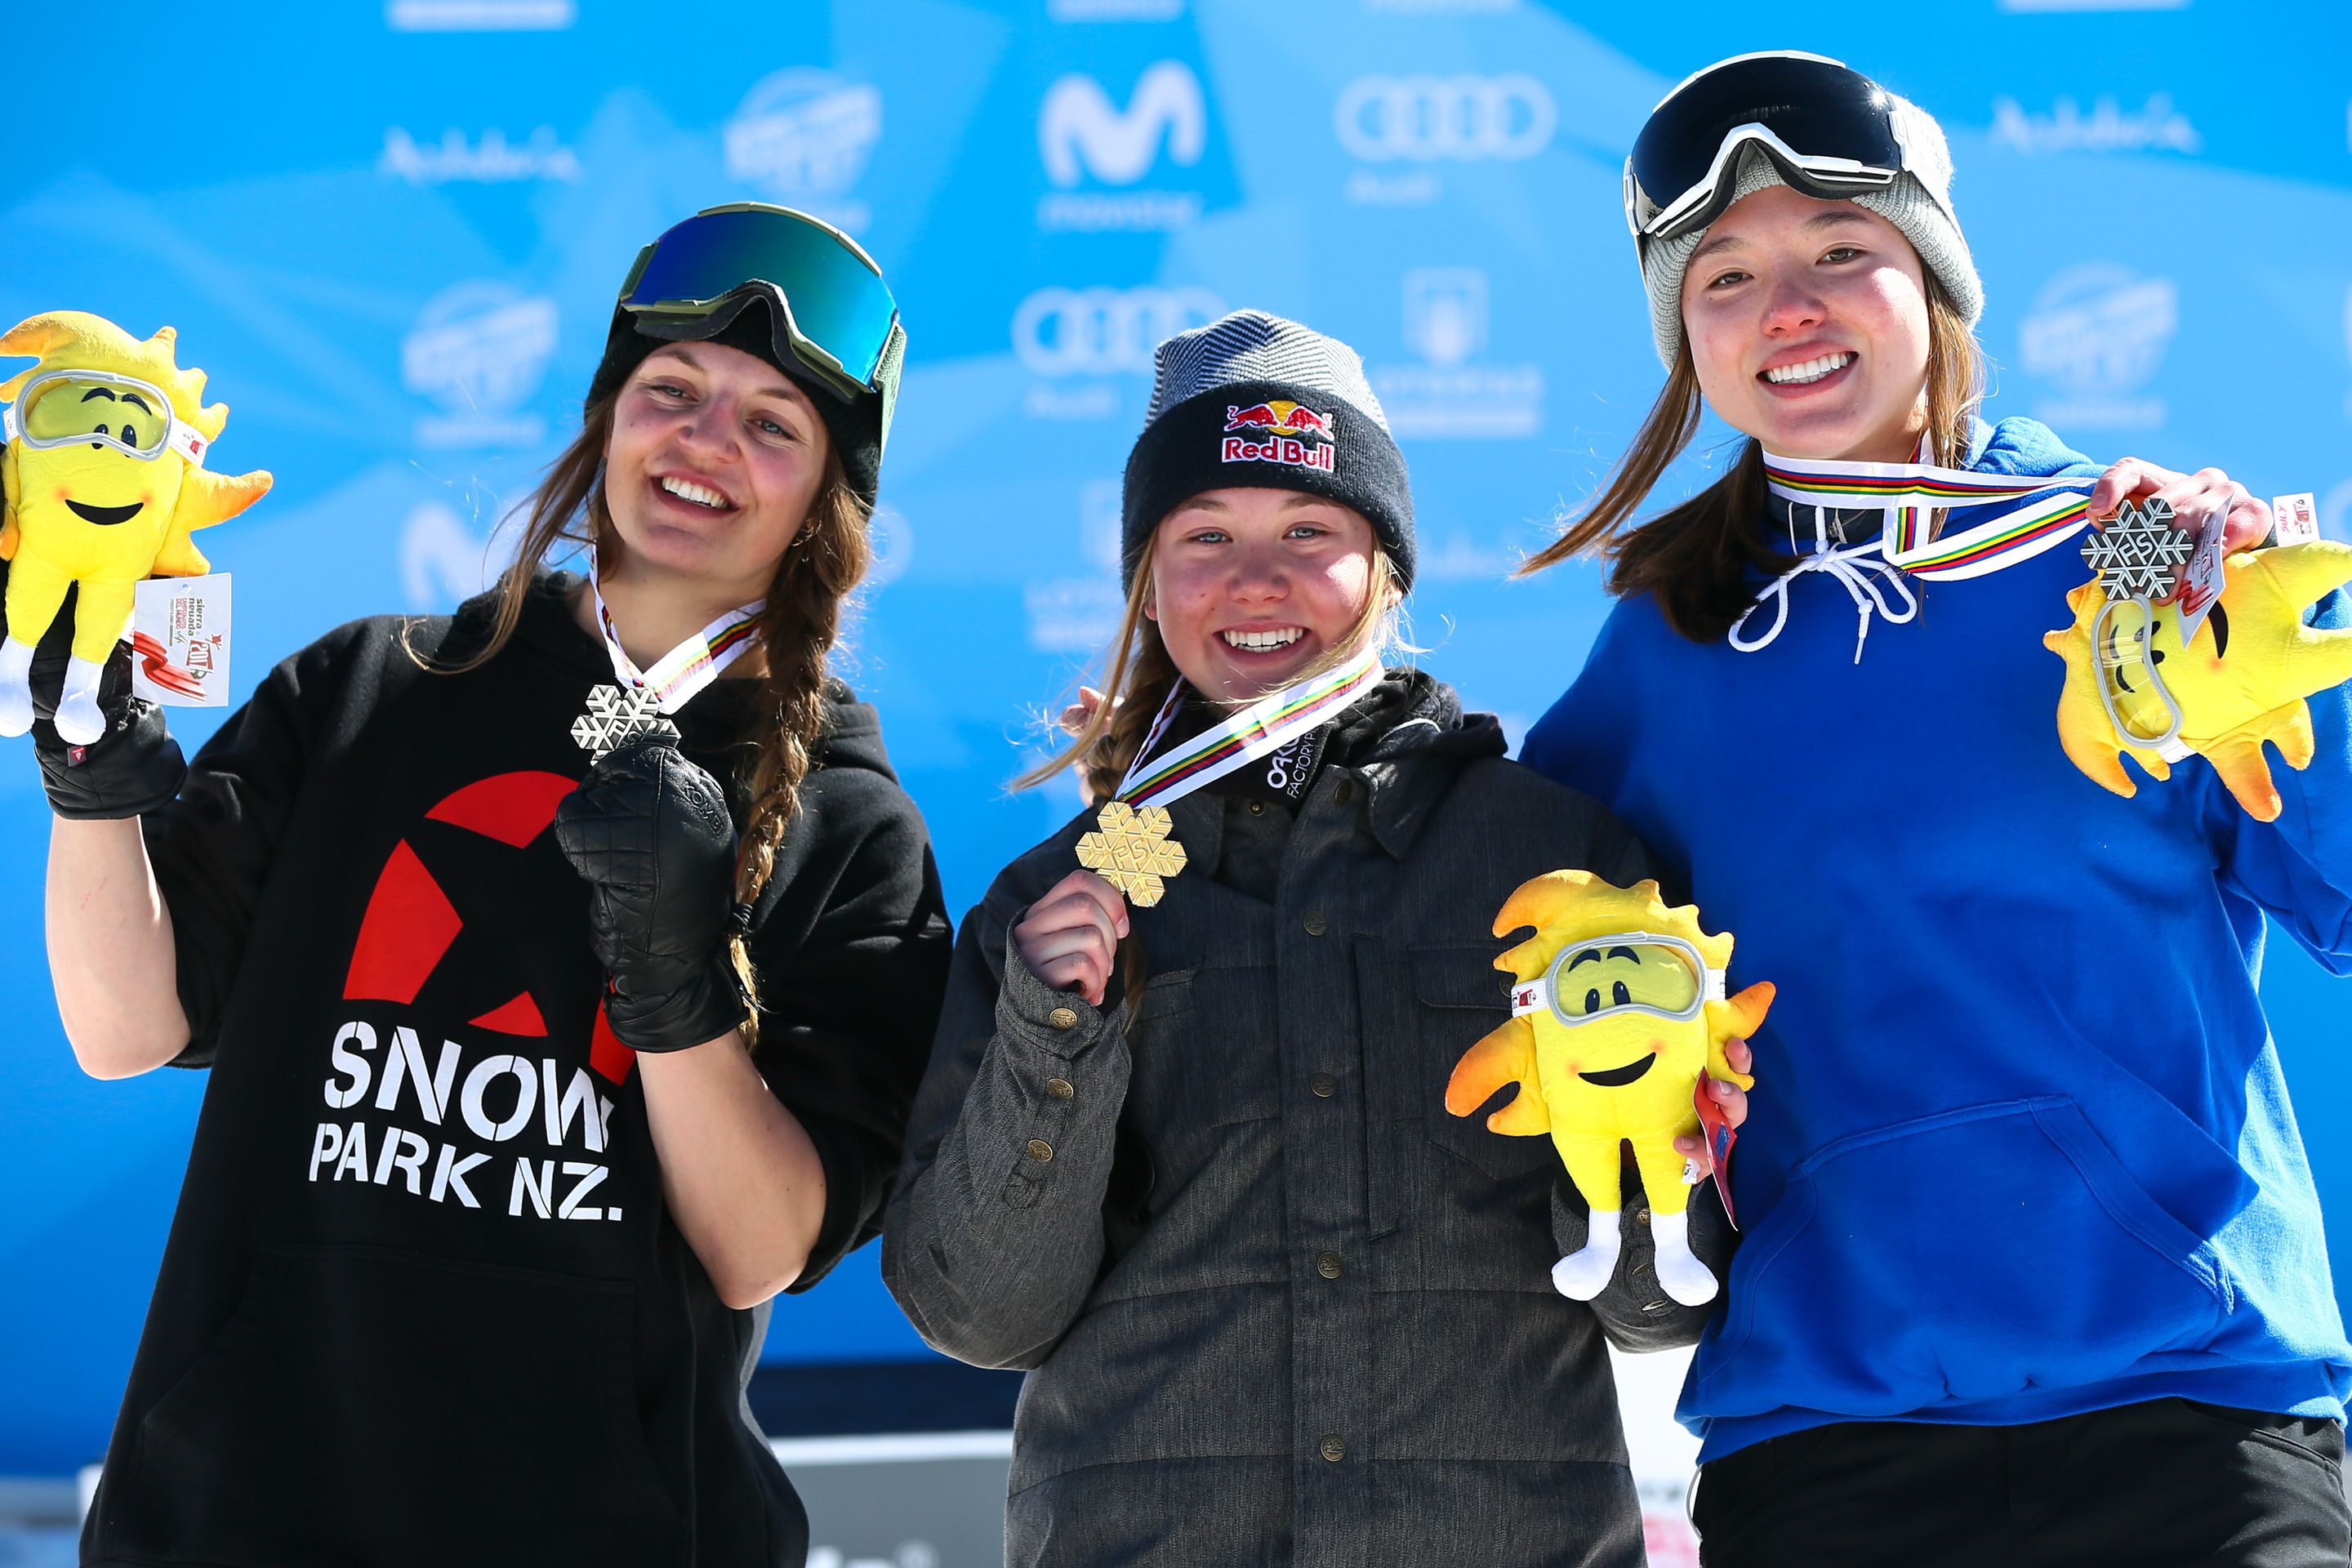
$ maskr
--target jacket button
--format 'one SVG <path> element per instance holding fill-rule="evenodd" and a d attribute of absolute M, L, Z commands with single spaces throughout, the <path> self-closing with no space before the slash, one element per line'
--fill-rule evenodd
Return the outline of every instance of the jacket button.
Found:
<path fill-rule="evenodd" d="M 1325 933 L 1329 926 L 1327 918 L 1321 910 L 1311 910 L 1303 919 L 1303 927 L 1307 933 L 1312 936 L 1319 936 Z"/>
<path fill-rule="evenodd" d="M 1343 1440 L 1338 1434 L 1328 1434 L 1320 1440 L 1319 1452 L 1326 1460 L 1336 1463 L 1344 1458 L 1346 1451 Z"/>
<path fill-rule="evenodd" d="M 1050 1143 L 1041 1139 L 1033 1139 L 1027 1142 L 1025 1148 L 1028 1157 L 1040 1163 L 1050 1162 L 1054 1156 L 1054 1151 Z"/>
<path fill-rule="evenodd" d="M 1253 800 L 1248 803 L 1247 809 L 1249 814 L 1255 816 L 1262 816 L 1265 810 L 1265 805 L 1263 801 Z"/>
<path fill-rule="evenodd" d="M 1339 1086 L 1337 1078 L 1328 1073 L 1318 1073 L 1310 1079 L 1310 1089 L 1318 1098 L 1330 1098 L 1337 1093 Z"/>
<path fill-rule="evenodd" d="M 1342 1259 L 1337 1252 L 1326 1251 L 1318 1255 L 1316 1265 L 1318 1272 L 1326 1279 L 1335 1279 L 1340 1277 L 1342 1270 Z"/>
<path fill-rule="evenodd" d="M 1334 799 L 1337 804 L 1344 805 L 1351 801 L 1354 791 L 1353 781 L 1343 780 L 1337 784 L 1334 793 Z"/>
<path fill-rule="evenodd" d="M 1045 1086 L 1049 1093 L 1057 1100 L 1069 1100 L 1074 1097 L 1074 1087 L 1066 1080 L 1057 1078 L 1048 1079 Z"/>
<path fill-rule="evenodd" d="M 1047 1021 L 1055 1029 L 1066 1030 L 1074 1027 L 1079 1019 L 1076 1011 L 1066 1006 L 1057 1006 L 1047 1015 Z"/>

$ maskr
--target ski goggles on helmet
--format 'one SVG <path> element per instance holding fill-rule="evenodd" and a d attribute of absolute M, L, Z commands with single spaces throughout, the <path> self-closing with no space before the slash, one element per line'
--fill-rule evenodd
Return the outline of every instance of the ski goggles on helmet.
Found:
<path fill-rule="evenodd" d="M 150 462 L 173 450 L 191 463 L 201 467 L 209 438 L 177 416 L 165 393 L 153 384 L 109 372 L 62 368 L 36 374 L 20 388 L 16 401 L 0 413 L 0 437 L 36 450 L 86 444 L 110 448 L 134 458 Z"/>
<path fill-rule="evenodd" d="M 892 401 L 905 338 L 894 299 L 873 258 L 845 233 L 805 214 L 765 204 L 738 203 L 706 209 L 666 231 L 641 251 L 620 291 L 617 308 L 659 333 L 658 323 L 706 321 L 713 331 L 722 330 L 751 298 L 765 298 L 771 305 L 779 357 L 788 356 L 846 402 L 869 393 Z"/>
<path fill-rule="evenodd" d="M 1828 58 L 1792 50 L 1736 56 L 1687 78 L 1659 103 L 1637 137 L 1624 172 L 1624 207 L 1630 231 L 1640 240 L 1672 238 L 1707 227 L 1731 205 L 1743 153 L 1751 147 L 1770 160 L 1786 184 L 1816 199 L 1840 199 L 1890 187 L 1907 164 L 1890 96 L 1873 80 Z"/>
<path fill-rule="evenodd" d="M 1696 1018 L 1707 1001 L 1724 999 L 1724 974 L 1711 968 L 1694 943 L 1678 937 L 1637 931 L 1603 935 L 1564 946 L 1543 975 L 1514 986 L 1512 1015 L 1526 1016 L 1547 1010 L 1562 1025 L 1577 1026 L 1612 1016 L 1636 1013 L 1675 1022 Z"/>

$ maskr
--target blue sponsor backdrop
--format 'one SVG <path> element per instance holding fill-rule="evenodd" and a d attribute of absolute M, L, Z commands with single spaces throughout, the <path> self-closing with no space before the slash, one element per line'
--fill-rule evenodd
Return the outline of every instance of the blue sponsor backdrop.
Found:
<path fill-rule="evenodd" d="M 912 339 L 884 494 L 879 564 L 849 674 L 884 710 L 893 752 L 930 820 L 955 907 L 1071 809 L 1070 794 L 1003 792 L 1051 706 L 1113 621 L 1118 474 L 1144 405 L 1154 339 L 1242 303 L 1297 316 L 1360 347 L 1415 472 L 1424 560 L 1413 616 L 1428 664 L 1520 731 L 1572 675 L 1604 605 L 1589 569 L 1506 586 L 1502 574 L 1618 453 L 1660 380 L 1618 202 L 1621 158 L 1643 113 L 1679 76 L 1723 54 L 1793 43 L 1841 55 L 1922 101 L 1953 133 L 1959 206 L 1987 278 L 1998 411 L 2038 413 L 2094 454 L 2224 465 L 2262 493 L 2315 490 L 2330 533 L 2352 538 L 2352 92 L 2342 0 L 1819 0 L 1781 6 L 1694 0 L 1660 11 L 1534 0 L 1326 0 L 1289 6 L 1192 0 L 803 0 L 719 16 L 595 0 L 389 0 L 388 5 L 215 8 L 195 27 L 89 29 L 68 7 L 11 16 L 11 174 L 0 216 L 0 322 L 58 306 L 99 310 L 142 334 L 167 321 L 234 410 L 217 462 L 275 470 L 277 491 L 205 542 L 236 582 L 236 689 L 331 624 L 368 612 L 443 609 L 484 581 L 498 524 L 570 432 L 619 278 L 643 241 L 695 207 L 748 196 L 810 207 L 858 233 L 893 278 Z M 188 1074 L 97 1085 L 70 1065 L 34 946 L 47 816 L 22 746 L 0 771 L 0 910 L 26 937 L 0 1036 L 0 1473 L 59 1473 L 99 1455 L 141 1323 L 204 1084 Z M 2352 1142 L 2325 1109 L 2350 994 L 2280 944 L 2266 985 L 2330 1207 L 2352 1205 Z M 775 1315 L 772 1360 L 859 1360 L 926 1354 L 877 1286 L 871 1250 Z M 200 740 L 217 716 L 182 711 L 174 727 Z M 39 74 L 50 58 L 114 79 Z"/>

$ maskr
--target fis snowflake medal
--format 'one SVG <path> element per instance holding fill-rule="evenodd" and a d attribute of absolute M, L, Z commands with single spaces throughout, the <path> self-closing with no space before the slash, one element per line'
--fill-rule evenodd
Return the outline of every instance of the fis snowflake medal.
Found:
<path fill-rule="evenodd" d="M 642 688 L 601 684 L 589 690 L 585 711 L 571 724 L 571 737 L 597 762 L 635 737 L 646 733 L 676 733 L 675 728 L 662 714 L 658 694 Z"/>
<path fill-rule="evenodd" d="M 2352 546 L 2318 542 L 2239 552 L 2223 562 L 2223 586 L 2202 623 L 2183 631 L 2179 606 L 2112 598 L 2097 580 L 2069 594 L 2072 625 L 2046 634 L 2043 644 L 2065 662 L 2065 675 L 2055 718 L 2065 754 L 2084 775 L 2118 795 L 2133 797 L 2137 788 L 2119 760 L 2126 753 L 2150 778 L 2168 780 L 2171 766 L 2193 753 L 2206 757 L 2244 811 L 2260 821 L 2275 821 L 2284 807 L 2263 748 L 2267 742 L 2294 770 L 2308 766 L 2316 747 L 2306 698 L 2352 679 L 2352 632 L 2310 627 L 2303 620 L 2308 605 L 2352 580 Z"/>
<path fill-rule="evenodd" d="M 1724 983 L 1733 938 L 1703 932 L 1695 906 L 1664 907 L 1654 880 L 1620 889 L 1583 870 L 1562 870 L 1532 879 L 1515 890 L 1494 922 L 1496 937 L 1532 926 L 1536 933 L 1494 961 L 1512 979 L 1510 1020 L 1473 1045 L 1454 1067 L 1444 1098 L 1449 1113 L 1468 1116 L 1509 1084 L 1518 1094 L 1486 1120 L 1494 1132 L 1549 1137 L 1592 1215 L 1586 1245 L 1554 1266 L 1554 1287 L 1571 1299 L 1590 1300 L 1606 1287 L 1620 1259 L 1622 1146 L 1630 1143 L 1648 1203 L 1659 1282 L 1675 1300 L 1696 1306 L 1717 1293 L 1713 1274 L 1688 1249 L 1685 1163 L 1674 1140 L 1701 1132 L 1694 1096 L 1704 1075 L 1752 1088 L 1752 1079 L 1731 1068 L 1723 1048 L 1729 1039 L 1749 1037 L 1767 1016 L 1775 987 L 1761 982 L 1727 998 Z"/>
<path fill-rule="evenodd" d="M 1124 801 L 1114 800 L 1105 805 L 1097 817 L 1097 830 L 1084 834 L 1076 849 L 1080 866 L 1097 871 L 1135 906 L 1147 908 L 1156 905 L 1165 893 L 1165 879 L 1178 875 L 1188 862 L 1183 846 L 1170 837 L 1173 822 L 1166 808 L 1156 806 L 1133 807 Z"/>

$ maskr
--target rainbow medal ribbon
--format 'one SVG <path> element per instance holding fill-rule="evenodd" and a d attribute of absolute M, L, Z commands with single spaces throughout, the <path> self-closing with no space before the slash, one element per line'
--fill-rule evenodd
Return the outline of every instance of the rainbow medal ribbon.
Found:
<path fill-rule="evenodd" d="M 677 732 L 665 715 L 676 713 L 754 645 L 764 600 L 729 611 L 641 671 L 621 645 L 602 596 L 593 557 L 589 579 L 602 634 L 618 684 L 600 684 L 589 691 L 585 711 L 571 725 L 572 737 L 596 762 L 640 733 Z"/>
<path fill-rule="evenodd" d="M 1783 457 L 1767 452 L 1763 460 L 1770 493 L 1784 500 L 1841 510 L 1884 510 L 1888 515 L 1879 552 L 1889 564 L 1933 581 L 1981 576 L 2023 562 L 2070 539 L 2089 524 L 2087 495 L 2096 478 L 2020 478 L 1971 472 L 1919 462 L 1898 464 L 1813 460 Z M 1928 536 L 1933 512 L 1939 508 L 1967 514 L 1974 521 L 1931 540 Z"/>
<path fill-rule="evenodd" d="M 1158 748 L 1188 689 L 1181 678 L 1168 695 L 1119 788 L 1097 816 L 1097 829 L 1083 836 L 1076 849 L 1080 865 L 1099 873 L 1137 907 L 1151 908 L 1164 896 L 1166 881 L 1185 868 L 1184 847 L 1169 836 L 1173 823 L 1165 805 L 1281 749 L 1340 713 L 1382 679 L 1384 670 L 1376 650 L 1368 649 L 1341 666 L 1271 694 L 1163 752 Z"/>

